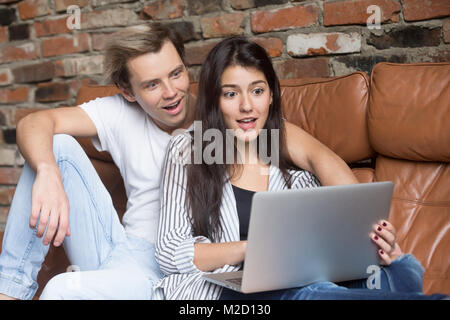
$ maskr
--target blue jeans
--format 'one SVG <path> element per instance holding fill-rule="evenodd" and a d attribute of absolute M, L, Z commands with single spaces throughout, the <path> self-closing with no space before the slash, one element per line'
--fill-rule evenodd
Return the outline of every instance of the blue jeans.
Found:
<path fill-rule="evenodd" d="M 219 300 L 324 300 L 381 300 L 414 299 L 442 299 L 447 297 L 439 294 L 427 295 L 422 294 L 422 279 L 424 270 L 420 263 L 415 259 L 413 255 L 409 254 L 403 255 L 392 262 L 390 266 L 381 268 L 380 274 L 380 287 L 371 289 L 368 288 L 366 279 L 351 281 L 343 283 L 321 282 L 312 284 L 304 287 L 272 291 L 250 294 L 245 294 L 224 288 Z"/>
<path fill-rule="evenodd" d="M 66 237 L 63 243 L 65 251 L 72 265 L 69 272 L 58 275 L 49 281 L 41 295 L 41 299 L 151 299 L 153 284 L 163 276 L 154 257 L 154 244 L 126 233 L 120 222 L 110 196 L 89 159 L 75 139 L 67 135 L 55 135 L 53 139 L 53 152 L 61 174 L 65 191 L 69 200 L 70 210 L 69 220 L 71 233 L 71 237 Z M 42 239 L 36 237 L 37 226 L 34 230 L 29 227 L 29 219 L 31 211 L 31 193 L 36 174 L 26 163 L 14 194 L 6 226 L 0 258 L 0 293 L 20 299 L 32 299 L 38 287 L 36 279 L 49 248 L 42 243 Z"/>

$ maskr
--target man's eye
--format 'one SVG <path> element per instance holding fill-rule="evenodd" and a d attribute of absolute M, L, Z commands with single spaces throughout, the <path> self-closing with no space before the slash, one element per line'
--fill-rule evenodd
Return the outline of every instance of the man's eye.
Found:
<path fill-rule="evenodd" d="M 158 85 L 155 83 L 149 83 L 147 84 L 146 84 L 145 88 L 148 89 L 153 89 Z"/>
<path fill-rule="evenodd" d="M 177 71 L 172 74 L 172 77 L 177 78 L 181 75 L 182 71 L 180 70 L 181 71 Z"/>

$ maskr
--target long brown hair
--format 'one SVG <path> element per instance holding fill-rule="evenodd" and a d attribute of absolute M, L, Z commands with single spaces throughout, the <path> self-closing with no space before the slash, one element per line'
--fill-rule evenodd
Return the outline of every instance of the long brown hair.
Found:
<path fill-rule="evenodd" d="M 294 166 L 285 157 L 285 132 L 281 109 L 281 97 L 279 81 L 271 61 L 266 52 L 261 46 L 243 37 L 233 37 L 224 40 L 218 44 L 211 50 L 202 66 L 200 75 L 196 111 L 196 119 L 201 120 L 203 133 L 209 129 L 217 129 L 221 132 L 223 137 L 222 142 L 226 141 L 226 127 L 219 104 L 221 90 L 221 76 L 226 68 L 233 65 L 256 68 L 264 74 L 272 94 L 272 102 L 264 129 L 269 132 L 273 129 L 279 129 L 279 161 L 278 165 L 288 186 L 291 185 L 288 170 Z M 230 178 L 236 174 L 235 165 L 227 165 L 225 158 L 226 152 L 225 148 L 226 143 L 223 143 L 223 161 L 207 165 L 203 160 L 201 164 L 188 164 L 187 169 L 187 205 L 190 210 L 194 236 L 204 236 L 213 241 L 219 241 L 223 232 L 220 220 L 220 210 L 224 187 L 230 173 Z M 272 144 L 268 133 L 267 141 L 268 155 L 272 154 L 270 148 Z M 204 142 L 200 145 L 202 156 L 204 148 L 211 143 Z M 196 151 L 192 148 L 192 154 Z"/>

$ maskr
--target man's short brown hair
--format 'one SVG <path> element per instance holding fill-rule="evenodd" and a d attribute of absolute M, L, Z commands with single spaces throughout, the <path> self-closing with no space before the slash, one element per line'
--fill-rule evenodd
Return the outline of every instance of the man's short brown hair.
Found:
<path fill-rule="evenodd" d="M 155 53 L 159 52 L 166 41 L 171 41 L 175 47 L 184 64 L 184 44 L 180 35 L 169 27 L 159 23 L 149 23 L 147 24 L 128 27 L 113 34 L 107 46 L 105 57 L 105 74 L 108 81 L 123 89 L 131 90 L 129 79 L 129 72 L 127 66 L 127 62 L 131 59 L 147 53 Z"/>

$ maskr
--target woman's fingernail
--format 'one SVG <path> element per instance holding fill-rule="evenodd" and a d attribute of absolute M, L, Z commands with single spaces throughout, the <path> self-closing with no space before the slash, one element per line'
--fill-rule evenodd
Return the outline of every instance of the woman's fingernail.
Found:
<path fill-rule="evenodd" d="M 374 240 L 378 240 L 378 236 L 374 236 Z"/>
<path fill-rule="evenodd" d="M 380 227 L 377 228 L 378 231 L 382 231 L 382 228 Z"/>
<path fill-rule="evenodd" d="M 382 250 L 380 250 L 380 254 L 383 255 L 384 253 L 384 251 Z"/>
<path fill-rule="evenodd" d="M 387 223 L 385 222 L 384 221 L 382 225 L 385 227 L 387 226 Z"/>

